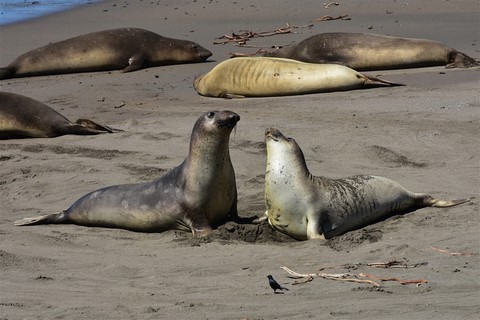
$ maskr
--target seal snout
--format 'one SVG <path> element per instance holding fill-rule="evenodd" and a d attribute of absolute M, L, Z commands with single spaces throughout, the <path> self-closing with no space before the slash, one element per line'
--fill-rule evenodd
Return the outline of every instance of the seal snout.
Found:
<path fill-rule="evenodd" d="M 265 137 L 267 140 L 269 138 L 275 141 L 277 141 L 285 139 L 285 138 L 281 132 L 277 129 L 272 127 L 266 128 Z"/>
<path fill-rule="evenodd" d="M 233 112 L 225 110 L 226 111 L 218 112 L 209 112 L 208 115 L 217 113 L 222 114 L 224 114 L 224 116 L 217 120 L 218 126 L 219 127 L 235 128 L 237 122 L 240 121 L 240 116 L 237 114 Z"/>

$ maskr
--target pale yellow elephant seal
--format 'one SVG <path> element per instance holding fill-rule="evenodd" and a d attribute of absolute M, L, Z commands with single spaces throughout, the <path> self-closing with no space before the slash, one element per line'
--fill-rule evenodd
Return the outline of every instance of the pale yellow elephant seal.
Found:
<path fill-rule="evenodd" d="M 413 210 L 424 207 L 450 207 L 469 201 L 464 199 L 449 201 L 435 199 L 428 195 L 410 192 L 397 183 L 386 178 L 375 176 L 356 176 L 340 179 L 331 179 L 313 176 L 307 168 L 303 153 L 294 139 L 283 136 L 281 132 L 273 128 L 266 130 L 267 159 L 265 185 L 266 216 L 270 224 L 277 230 L 298 240 L 317 239 L 327 239 L 378 221 L 394 214 Z"/>
<path fill-rule="evenodd" d="M 395 83 L 364 75 L 344 66 L 336 64 L 316 64 L 306 63 L 290 59 L 259 57 L 238 57 L 221 62 L 205 75 L 197 77 L 194 81 L 194 87 L 199 94 L 204 96 L 228 98 L 257 97 L 263 97 L 295 95 L 337 91 L 341 91 L 371 87 L 401 85 Z"/>

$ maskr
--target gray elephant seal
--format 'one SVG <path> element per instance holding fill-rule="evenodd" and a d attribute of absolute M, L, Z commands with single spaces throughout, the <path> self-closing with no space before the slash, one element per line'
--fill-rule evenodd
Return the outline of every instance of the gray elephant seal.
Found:
<path fill-rule="evenodd" d="M 364 226 L 396 213 L 408 211 L 424 207 L 451 207 L 470 200 L 459 200 L 447 201 L 435 199 L 428 195 L 410 192 L 396 182 L 382 177 L 372 176 L 357 176 L 341 179 L 332 179 L 312 176 L 306 165 L 302 150 L 292 138 L 285 138 L 278 129 L 271 128 L 266 131 L 267 159 L 265 182 L 266 215 L 269 222 L 275 229 L 298 240 L 317 239 L 327 239 Z"/>
<path fill-rule="evenodd" d="M 93 135 L 97 134 L 118 132 L 123 130 L 116 129 L 98 124 L 88 119 L 80 119 L 73 123 L 63 116 L 48 106 L 38 101 L 28 97 L 16 94 L 4 92 L 0 92 L 0 139 L 25 138 L 40 138 L 53 137 L 70 134 L 83 135 Z"/>
<path fill-rule="evenodd" d="M 155 66 L 185 63 L 202 62 L 212 55 L 210 51 L 191 41 L 167 38 L 147 30 L 135 28 L 123 28 L 90 33 L 47 45 L 28 52 L 20 56 L 6 67 L 0 69 L 0 79 L 20 77 L 98 71 L 117 70 L 128 72 Z"/>
<path fill-rule="evenodd" d="M 238 57 L 221 62 L 208 73 L 194 79 L 194 87 L 198 93 L 204 96 L 230 98 L 279 96 L 305 94 L 357 89 L 369 87 L 401 85 L 395 83 L 363 75 L 347 67 L 336 64 L 312 64 L 290 59 L 259 57 Z"/>
<path fill-rule="evenodd" d="M 213 111 L 203 114 L 196 122 L 192 130 L 189 155 L 183 163 L 158 179 L 148 183 L 130 184 L 107 187 L 87 194 L 74 203 L 70 208 L 62 212 L 16 221 L 15 225 L 49 224 L 70 223 L 86 226 L 121 228 L 141 232 L 158 232 L 174 229 L 191 231 L 195 237 L 205 236 L 211 233 L 212 227 L 224 222 L 228 217 L 237 218 L 237 195 L 235 177 L 229 154 L 229 135 L 240 118 L 237 114 L 229 111 Z"/>
<path fill-rule="evenodd" d="M 287 58 L 312 63 L 336 63 L 344 65 L 359 71 L 410 68 L 420 67 L 439 66 L 466 68 L 480 65 L 474 59 L 441 43 L 429 40 L 405 38 L 361 33 L 322 33 L 305 39 L 298 44 L 282 48 L 277 51 L 265 54 L 265 56 Z"/>

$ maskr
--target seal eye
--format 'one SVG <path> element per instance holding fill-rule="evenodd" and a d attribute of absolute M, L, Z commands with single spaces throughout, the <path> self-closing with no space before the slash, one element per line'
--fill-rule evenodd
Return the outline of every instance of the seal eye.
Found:
<path fill-rule="evenodd" d="M 210 118 L 214 118 L 212 117 L 216 114 L 215 113 L 211 111 L 207 113 L 207 117 Z"/>

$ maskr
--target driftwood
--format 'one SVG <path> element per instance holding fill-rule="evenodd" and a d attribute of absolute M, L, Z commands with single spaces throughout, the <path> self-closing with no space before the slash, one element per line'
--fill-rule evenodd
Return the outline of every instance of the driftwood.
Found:
<path fill-rule="evenodd" d="M 357 274 L 349 273 L 328 273 L 322 272 L 322 270 L 341 267 L 350 269 L 354 269 L 360 266 L 364 266 L 376 268 L 414 268 L 422 265 L 426 265 L 427 263 L 408 264 L 402 261 L 393 260 L 388 262 L 366 263 L 347 264 L 338 266 L 322 267 L 318 273 L 298 273 L 286 267 L 280 267 L 288 273 L 290 278 L 297 279 L 293 284 L 294 285 L 306 283 L 312 281 L 314 278 L 319 277 L 324 279 L 347 282 L 352 282 L 369 284 L 377 287 L 381 286 L 378 281 L 384 282 L 389 281 L 396 281 L 403 285 L 411 284 L 415 284 L 418 286 L 423 283 L 428 283 L 428 280 L 422 279 L 407 280 L 394 277 L 380 277 L 367 273 L 361 273 Z M 366 278 L 368 279 L 361 279 Z"/>

